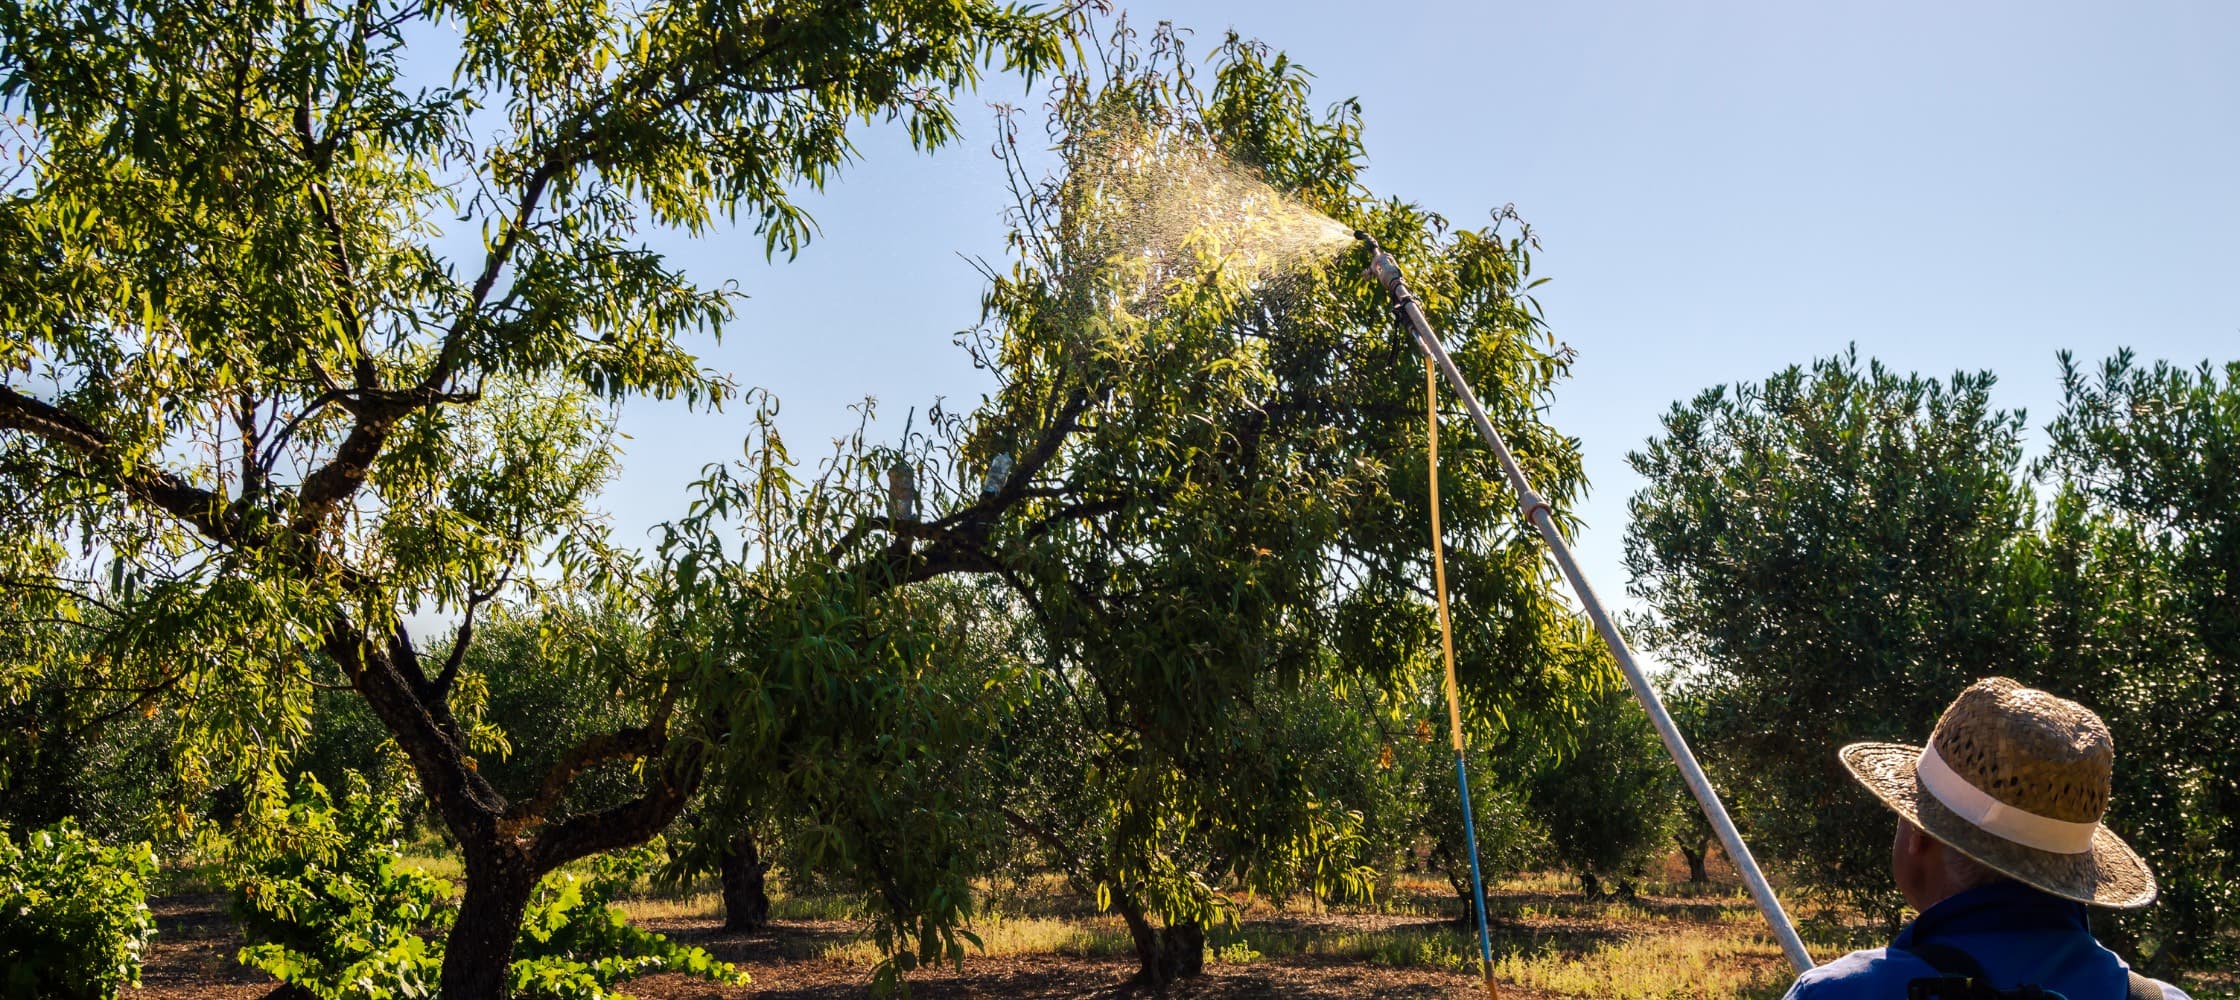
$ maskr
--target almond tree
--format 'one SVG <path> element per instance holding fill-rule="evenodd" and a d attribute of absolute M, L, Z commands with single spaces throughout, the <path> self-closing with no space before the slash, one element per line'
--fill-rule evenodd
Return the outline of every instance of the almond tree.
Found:
<path fill-rule="evenodd" d="M 1412 694 L 1432 662 L 1423 364 L 1342 232 L 1363 228 L 1399 254 L 1456 357 L 1561 513 L 1583 490 L 1576 444 L 1542 422 L 1539 410 L 1570 359 L 1547 333 L 1527 293 L 1531 240 L 1498 212 L 1493 226 L 1467 231 L 1404 201 L 1375 199 L 1360 183 L 1362 114 L 1350 100 L 1317 114 L 1301 67 L 1265 47 L 1231 36 L 1213 58 L 1214 85 L 1202 91 L 1168 30 L 1138 38 L 1122 24 L 1097 65 L 1060 79 L 1048 123 L 1065 170 L 1039 178 L 1007 139 L 1017 201 L 1012 263 L 991 272 L 978 357 L 1001 381 L 962 446 L 976 468 L 1009 454 L 1019 462 L 996 496 L 1017 504 L 995 520 L 985 548 L 1037 620 L 1051 668 L 1071 694 L 1038 703 L 1067 717 L 1037 727 L 1048 755 L 1014 755 L 1022 788 L 1007 819 L 1128 922 L 1145 983 L 1157 987 L 1199 970 L 1205 926 L 1222 915 L 1224 888 L 1335 893 L 1360 873 L 1346 861 L 1367 807 L 1351 778 L 1307 762 L 1348 743 L 1299 713 L 1333 686 Z M 1604 680 L 1558 650 L 1570 621 L 1543 556 L 1483 453 L 1457 423 L 1446 430 L 1444 495 L 1466 701 L 1483 725 L 1563 709 Z M 1234 177 L 1212 191 L 1137 189 L 1112 171 L 1115 134 L 1152 162 L 1240 162 L 1255 181 L 1340 224 L 1340 245 L 1280 271 L 1234 265 L 1286 234 L 1207 228 L 1160 247 L 1144 240 L 1175 228 L 1172 198 L 1209 197 L 1228 207 Z"/>
<path fill-rule="evenodd" d="M 593 650 L 619 698 L 641 707 L 643 721 L 578 742 L 527 796 L 503 795 L 481 775 L 459 680 L 478 612 L 556 552 L 563 568 L 632 606 L 693 576 L 644 572 L 609 548 L 583 500 L 614 454 L 600 419 L 607 407 L 637 397 L 719 403 L 731 388 L 695 363 L 687 338 L 724 329 L 732 291 L 698 284 L 634 235 L 644 225 L 704 233 L 717 219 L 743 217 L 773 252 L 798 250 L 809 226 L 791 193 L 823 184 L 846 162 L 857 123 L 893 118 L 926 148 L 955 137 L 950 99 L 989 68 L 1036 73 L 1057 65 L 1067 14 L 981 0 L 677 0 L 625 5 L 559 0 L 229 2 L 10 0 L 0 6 L 0 102 L 13 123 L 0 241 L 10 265 L 0 277 L 0 512 L 9 614 L 79 622 L 98 636 L 84 647 L 117 714 L 171 704 L 187 722 L 180 774 L 192 786 L 233 779 L 274 795 L 274 770 L 302 731 L 321 670 L 358 693 L 402 748 L 464 860 L 466 890 L 444 964 L 447 997 L 500 997 L 520 915 L 537 876 L 575 858 L 644 840 L 676 816 L 700 780 L 699 756 L 672 736 L 694 712 L 690 655 L 657 626 L 642 651 Z M 640 786 L 625 802 L 578 814 L 559 808 L 578 775 L 634 765 Z M 459 621 L 441 662 L 404 621 L 415 608 Z"/>

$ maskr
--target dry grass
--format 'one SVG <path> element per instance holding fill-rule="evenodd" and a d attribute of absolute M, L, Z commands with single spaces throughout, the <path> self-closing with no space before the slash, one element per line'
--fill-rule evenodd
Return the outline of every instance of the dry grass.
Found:
<path fill-rule="evenodd" d="M 617 902 L 633 922 L 706 919 L 719 921 L 722 916 L 721 896 L 715 892 L 696 892 L 683 896 L 642 896 L 623 899 Z"/>
<path fill-rule="evenodd" d="M 1115 959 L 1133 955 L 1133 946 L 1123 923 L 1117 917 L 1065 918 L 997 915 L 982 918 L 967 929 L 980 940 L 980 947 L 971 950 L 974 958 L 1014 958 L 1055 957 L 1089 959 Z M 860 936 L 851 939 L 827 943 L 816 951 L 817 959 L 868 966 L 879 961 L 881 956 L 872 942 Z"/>
<path fill-rule="evenodd" d="M 1639 898 L 1589 900 L 1567 878 L 1535 876 L 1504 882 L 1489 897 L 1496 975 L 1511 998 L 1777 998 L 1790 982 L 1788 967 L 1747 900 L 1732 884 L 1708 889 L 1651 883 Z M 1453 919 L 1458 906 L 1442 880 L 1402 876 L 1371 906 L 1328 908 L 1307 901 L 1279 907 L 1263 900 L 1239 900 L 1238 922 L 1210 932 L 1207 977 L 1178 995 L 1196 1000 L 1275 997 L 1291 998 L 1477 996 L 1478 947 L 1474 930 Z M 706 889 L 676 897 L 640 896 L 622 904 L 634 920 L 752 969 L 754 986 L 717 989 L 695 980 L 664 977 L 632 983 L 631 992 L 651 1000 L 865 997 L 870 968 L 881 958 L 865 935 L 860 902 L 835 896 L 781 896 L 775 902 L 776 927 L 753 935 L 719 931 L 720 899 Z M 971 927 L 983 942 L 960 969 L 941 965 L 911 974 L 930 1000 L 997 995 L 1037 998 L 1135 995 L 1124 985 L 1133 968 L 1132 942 L 1118 917 L 1094 913 L 1053 883 L 991 890 L 992 906 Z M 240 942 L 215 893 L 159 900 L 159 933 L 140 998 L 230 999 L 260 994 L 271 982 L 230 961 Z M 1803 925 L 1815 956 L 1824 960 L 1880 940 L 1874 928 L 1808 918 Z M 2240 993 L 2229 973 L 2182 982 L 2198 1000 L 2234 1000 Z M 449 875 L 447 859 L 423 857 L 411 864 Z"/>
<path fill-rule="evenodd" d="M 455 888 L 462 886 L 464 881 L 463 861 L 456 855 L 448 853 L 408 853 L 398 859 L 397 864 L 400 868 L 422 872 L 451 882 Z"/>
<path fill-rule="evenodd" d="M 1790 982 L 1788 966 L 1746 897 L 1735 892 L 1671 894 L 1662 885 L 1635 899 L 1587 899 L 1572 880 L 1553 875 L 1533 875 L 1503 883 L 1489 897 L 1496 975 L 1531 996 L 1620 998 L 1777 997 Z M 1329 909 L 1311 903 L 1277 908 L 1264 900 L 1240 900 L 1237 923 L 1210 932 L 1207 957 L 1214 966 L 1375 967 L 1476 977 L 1480 958 L 1474 929 L 1454 920 L 1456 905 L 1444 881 L 1401 878 L 1371 907 Z M 1006 897 L 1005 911 L 985 913 L 969 928 L 981 942 L 966 963 L 1042 959 L 1128 962 L 1133 952 L 1125 925 L 1113 915 L 1071 913 L 1060 899 L 1020 894 Z M 852 901 L 825 897 L 793 897 L 775 903 L 780 919 L 836 923 L 844 928 L 862 916 Z M 881 957 L 866 935 L 841 931 L 817 942 L 809 953 L 820 961 L 864 969 Z M 713 918 L 717 910 L 712 894 L 676 900 L 636 900 L 627 905 L 635 919 Z M 1841 953 L 1847 942 L 1816 941 L 1816 952 Z"/>
<path fill-rule="evenodd" d="M 1793 978 L 1778 947 L 1762 935 L 1719 929 L 1673 928 L 1660 933 L 1627 938 L 1577 954 L 1554 948 L 1508 956 L 1496 961 L 1497 976 L 1502 982 L 1554 995 L 1639 1000 L 1648 998 L 1779 997 Z"/>
<path fill-rule="evenodd" d="M 1131 955 L 1133 947 L 1124 923 L 1117 917 L 1105 916 L 1069 919 L 1038 916 L 1008 917 L 999 915 L 982 921 L 971 929 L 981 939 L 984 952 L 991 956 L 1055 955 L 1082 958 L 1109 958 Z"/>

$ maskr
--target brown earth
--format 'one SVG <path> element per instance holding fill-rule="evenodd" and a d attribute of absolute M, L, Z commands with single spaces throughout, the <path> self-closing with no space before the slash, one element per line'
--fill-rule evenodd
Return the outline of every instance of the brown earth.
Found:
<path fill-rule="evenodd" d="M 653 976 L 626 984 L 625 991 L 644 1000 L 834 1000 L 869 996 L 869 970 L 863 965 L 817 957 L 828 946 L 850 940 L 858 933 L 855 925 L 836 921 L 787 922 L 758 933 L 724 933 L 713 919 L 647 920 L 646 926 L 736 965 L 751 976 L 750 986 L 721 986 L 677 974 Z M 144 957 L 143 988 L 121 994 L 134 1000 L 244 1000 L 264 996 L 279 985 L 269 977 L 232 961 L 242 942 L 219 897 L 198 894 L 151 901 L 159 933 Z M 1169 992 L 1175 998 L 1435 998 L 1480 996 L 1482 989 L 1472 977 L 1423 969 L 1400 969 L 1301 957 L 1262 960 L 1246 966 L 1210 963 L 1204 976 Z M 1128 984 L 1134 965 L 1128 960 L 1037 956 L 969 958 L 961 972 L 950 966 L 920 970 L 910 976 L 912 997 L 939 1000 L 969 997 L 1067 998 L 1114 998 L 1146 995 Z M 1504 989 L 1505 996 L 1520 997 L 1527 994 Z"/>
<path fill-rule="evenodd" d="M 1732 922 L 1748 906 L 1737 894 L 1731 867 L 1715 857 L 1709 887 L 1682 887 L 1685 868 L 1671 858 L 1656 894 L 1602 902 L 1586 900 L 1570 885 L 1511 883 L 1489 893 L 1496 956 L 1538 956 L 1559 967 L 1624 942 L 1680 935 L 1750 936 L 1751 921 Z M 860 924 L 834 920 L 787 920 L 759 933 L 725 933 L 713 917 L 646 914 L 640 925 L 701 948 L 749 973 L 751 985 L 722 986 L 679 975 L 648 976 L 623 987 L 643 1000 L 802 1000 L 870 997 L 867 963 L 827 956 L 862 952 Z M 1484 995 L 1475 977 L 1432 968 L 1401 968 L 1311 954 L 1312 949 L 1286 947 L 1247 964 L 1208 961 L 1205 975 L 1174 988 L 1168 995 L 1189 1000 L 1256 998 L 1464 998 Z M 123 996 L 156 1000 L 249 1000 L 275 991 L 275 980 L 233 962 L 242 941 L 219 896 L 207 892 L 172 895 L 150 901 L 159 931 L 144 957 L 143 987 Z M 1005 954 L 969 957 L 962 969 L 946 966 L 915 971 L 909 978 L 914 997 L 1122 998 L 1146 995 L 1131 987 L 1132 958 Z M 1428 882 L 1408 887 L 1418 915 L 1274 909 L 1262 899 L 1239 914 L 1255 941 L 1316 940 L 1374 932 L 1430 930 L 1471 950 L 1467 934 L 1433 914 L 1447 909 L 1441 886 Z M 1726 961 L 1736 967 L 1765 967 L 1735 995 L 1778 996 L 1786 967 L 1768 943 Z M 2188 981 L 2197 998 L 2240 998 L 2240 985 L 2229 972 Z M 1098 920 L 1079 903 L 1061 897 L 1031 899 L 1031 909 L 1062 919 Z M 1832 954 L 1882 940 L 1874 928 L 1856 927 L 1814 947 Z M 1500 994 L 1511 1000 L 1546 1000 L 1558 996 L 1505 981 Z"/>

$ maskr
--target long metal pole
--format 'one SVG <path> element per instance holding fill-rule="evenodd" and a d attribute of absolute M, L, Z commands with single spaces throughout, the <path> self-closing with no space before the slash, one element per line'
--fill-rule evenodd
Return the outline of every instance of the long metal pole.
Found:
<path fill-rule="evenodd" d="M 1555 526 L 1549 506 L 1533 489 L 1472 390 L 1448 356 L 1393 259 L 1364 234 L 1357 234 L 1371 247 L 1369 271 L 1392 296 L 1399 313 L 1427 357 L 1436 364 L 1493 451 L 1519 499 L 1520 510 L 1547 541 L 1558 564 L 1649 717 L 1793 967 L 1800 973 L 1815 967 L 1811 957 L 1717 795 L 1605 607 L 1583 575 L 1568 545 Z"/>

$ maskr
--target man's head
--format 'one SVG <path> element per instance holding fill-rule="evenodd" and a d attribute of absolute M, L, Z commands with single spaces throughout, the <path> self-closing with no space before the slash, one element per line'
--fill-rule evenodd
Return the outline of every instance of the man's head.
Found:
<path fill-rule="evenodd" d="M 1971 684 L 1941 716 L 1926 746 L 1852 744 L 1840 756 L 1856 778 L 1902 818 L 1893 849 L 1893 873 L 1910 902 L 1920 909 L 1960 890 L 1998 878 L 2013 878 L 2067 899 L 2119 908 L 2143 907 L 2156 895 L 2153 875 L 2133 851 L 2100 823 L 2111 794 L 2113 742 L 2100 718 L 2085 707 L 2000 677 Z"/>

